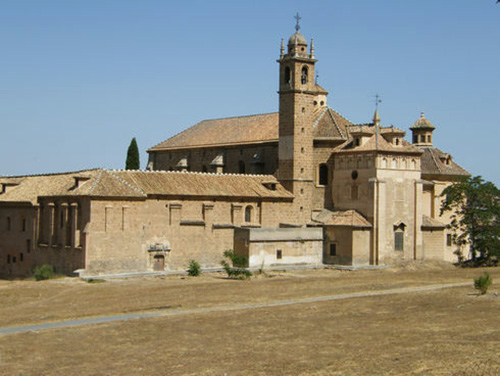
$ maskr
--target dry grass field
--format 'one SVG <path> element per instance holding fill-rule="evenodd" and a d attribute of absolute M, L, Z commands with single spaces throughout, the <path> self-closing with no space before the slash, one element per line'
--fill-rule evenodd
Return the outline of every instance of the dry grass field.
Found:
<path fill-rule="evenodd" d="M 0 327 L 133 312 L 192 310 L 206 308 L 196 313 L 7 335 L 0 336 L 0 375 L 319 375 L 500 375 L 500 299 L 497 295 L 500 268 L 487 269 L 494 281 L 487 295 L 479 296 L 469 287 L 287 305 L 278 307 L 251 308 L 228 311 L 212 311 L 214 307 L 281 301 L 459 282 L 471 282 L 486 269 L 457 269 L 451 266 L 411 264 L 401 268 L 356 271 L 316 270 L 275 273 L 255 277 L 248 281 L 227 280 L 220 274 L 186 277 L 142 278 L 91 283 L 69 278 L 41 282 L 27 281 L 0 281 Z"/>

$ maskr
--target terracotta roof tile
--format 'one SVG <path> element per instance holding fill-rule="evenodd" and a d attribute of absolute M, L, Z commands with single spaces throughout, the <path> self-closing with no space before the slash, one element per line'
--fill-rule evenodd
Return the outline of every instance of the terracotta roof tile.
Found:
<path fill-rule="evenodd" d="M 159 144 L 149 149 L 148 151 L 153 151 L 197 147 L 208 147 L 212 146 L 246 144 L 265 142 L 277 142 L 279 135 L 279 113 L 274 113 L 206 120 L 200 122 L 182 132 Z M 319 111 L 314 125 L 315 129 L 315 136 L 347 139 L 346 127 L 352 123 L 330 108 L 326 107 Z"/>
<path fill-rule="evenodd" d="M 450 155 L 441 151 L 440 149 L 433 147 L 421 147 L 423 154 L 421 158 L 421 167 L 423 175 L 434 175 L 457 176 L 470 176 L 470 173 L 454 162 Z M 448 161 L 448 164 L 445 162 Z"/>
<path fill-rule="evenodd" d="M 357 227 L 365 228 L 373 226 L 359 213 L 355 210 L 337 211 L 332 211 L 324 209 L 314 217 L 313 221 L 320 223 L 327 226 Z"/>
<path fill-rule="evenodd" d="M 345 153 L 365 151 L 379 151 L 399 153 L 412 154 L 422 154 L 421 150 L 407 141 L 402 139 L 401 145 L 397 146 L 390 143 L 380 134 L 371 136 L 369 140 L 362 145 L 358 146 L 354 146 L 354 144 L 352 140 L 344 144 L 336 150 L 340 153 Z"/>
<path fill-rule="evenodd" d="M 203 173 L 173 172 L 117 170 L 98 169 L 60 174 L 26 176 L 20 177 L 0 177 L 0 184 L 18 184 L 8 187 L 5 193 L 0 194 L 0 202 L 25 202 L 34 204 L 38 201 L 38 197 L 55 197 L 59 196 L 125 198 L 145 198 L 149 196 L 210 197 L 264 198 L 283 199 L 292 199 L 293 195 L 282 187 L 274 176 L 266 175 L 211 174 Z M 77 186 L 75 178 L 80 177 L 84 173 L 89 179 Z"/>

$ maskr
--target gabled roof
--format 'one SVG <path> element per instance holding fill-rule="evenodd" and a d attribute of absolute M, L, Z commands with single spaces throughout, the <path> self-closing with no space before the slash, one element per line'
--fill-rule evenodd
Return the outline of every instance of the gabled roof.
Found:
<path fill-rule="evenodd" d="M 347 127 L 353 124 L 348 120 L 332 109 L 328 107 L 324 107 L 319 112 L 316 120 L 313 125 L 314 139 L 331 139 L 346 140 L 348 136 Z"/>
<path fill-rule="evenodd" d="M 18 184 L 11 187 L 4 193 L 0 194 L 0 203 L 5 202 L 17 203 L 21 202 L 35 204 L 39 197 L 65 197 L 128 198 L 143 199 L 152 196 L 198 197 L 236 198 L 259 198 L 290 199 L 294 196 L 282 187 L 274 176 L 262 175 L 216 174 L 180 172 L 146 171 L 116 170 L 99 169 L 57 174 L 38 175 L 17 177 L 0 177 L 0 183 L 5 184 L 14 182 Z M 83 176 L 89 179 L 77 184 L 75 179 Z"/>
<path fill-rule="evenodd" d="M 267 142 L 278 142 L 279 134 L 279 113 L 273 113 L 216 119 L 202 121 L 165 141 L 149 149 L 148 152 L 155 151 L 180 149 L 198 147 L 207 147 L 237 145 L 249 144 Z M 332 109 L 327 106 L 317 112 L 314 124 L 314 136 L 321 138 L 339 139 L 343 140 L 347 138 L 346 126 L 352 124 L 350 122 Z"/>
<path fill-rule="evenodd" d="M 454 162 L 450 155 L 437 148 L 429 146 L 423 146 L 419 148 L 424 152 L 421 158 L 421 165 L 422 175 L 434 175 L 432 176 L 440 175 L 449 177 L 470 176 L 470 173 Z M 449 164 L 444 163 L 448 159 Z"/>
<path fill-rule="evenodd" d="M 180 133 L 149 149 L 148 151 L 156 151 L 170 149 L 177 149 L 195 147 L 207 147 L 221 145 L 232 145 L 276 141 L 278 140 L 278 131 L 279 113 L 264 114 L 236 117 L 206 120 L 200 122 Z"/>
<path fill-rule="evenodd" d="M 321 224 L 327 226 L 355 227 L 362 228 L 369 228 L 373 226 L 359 213 L 355 210 L 336 211 L 332 211 L 324 209 L 314 217 L 313 221 Z"/>

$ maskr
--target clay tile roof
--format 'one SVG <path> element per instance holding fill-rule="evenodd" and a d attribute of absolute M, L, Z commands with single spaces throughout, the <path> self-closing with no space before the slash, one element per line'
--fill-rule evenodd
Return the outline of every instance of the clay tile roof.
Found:
<path fill-rule="evenodd" d="M 353 124 L 341 115 L 329 107 L 323 107 L 318 114 L 316 119 L 313 125 L 315 139 L 325 139 L 323 138 L 346 140 L 348 136 L 347 127 Z"/>
<path fill-rule="evenodd" d="M 374 135 L 367 141 L 362 145 L 358 146 L 354 146 L 352 141 L 347 142 L 338 148 L 338 152 L 342 153 L 346 153 L 362 151 L 380 151 L 397 153 L 414 154 L 422 154 L 422 150 L 405 140 L 401 140 L 401 145 L 397 146 L 390 143 L 380 134 Z M 378 142 L 376 141 L 378 138 Z"/>
<path fill-rule="evenodd" d="M 359 213 L 355 210 L 337 211 L 332 211 L 324 209 L 314 217 L 313 221 L 317 222 L 323 225 L 330 226 L 355 227 L 366 228 L 373 226 Z"/>
<path fill-rule="evenodd" d="M 426 215 L 423 215 L 422 218 L 422 229 L 444 229 L 446 226 L 441 222 L 437 220 Z"/>
<path fill-rule="evenodd" d="M 39 196 L 49 196 L 67 193 L 71 191 L 75 186 L 75 177 L 79 176 L 96 177 L 100 170 L 88 170 L 56 174 L 32 175 L 9 177 L 1 177 L 0 182 L 5 183 L 14 182 L 18 183 L 14 186 L 12 186 L 4 193 L 0 194 L 0 202 L 22 202 L 34 204 L 37 202 Z M 88 186 L 90 181 L 83 183 L 82 187 Z"/>
<path fill-rule="evenodd" d="M 435 129 L 435 126 L 432 125 L 429 120 L 426 119 L 424 114 L 422 111 L 421 116 L 410 128 L 410 130 L 421 129 Z"/>
<path fill-rule="evenodd" d="M 148 150 L 152 151 L 193 147 L 205 147 L 219 145 L 242 144 L 273 141 L 278 141 L 278 131 L 279 113 L 264 114 L 236 117 L 208 120 L 204 120 Z"/>
<path fill-rule="evenodd" d="M 280 185 L 274 176 L 268 175 L 220 174 L 183 172 L 131 171 L 123 170 L 121 171 L 108 171 L 109 174 L 149 196 L 160 196 L 164 195 L 173 196 L 237 197 L 260 198 L 284 198 L 288 199 L 293 198 L 293 195 Z M 264 184 L 269 185 L 270 182 L 275 183 L 274 190 L 267 188 Z"/>
<path fill-rule="evenodd" d="M 421 158 L 421 167 L 423 175 L 440 175 L 453 177 L 466 176 L 470 176 L 470 173 L 454 162 L 449 154 L 443 152 L 439 149 L 434 147 L 421 147 L 423 154 Z M 448 161 L 448 164 L 445 162 Z"/>
<path fill-rule="evenodd" d="M 20 184 L 11 187 L 4 193 L 0 194 L 0 203 L 5 202 L 17 203 L 21 202 L 35 204 L 39 197 L 72 197 L 129 198 L 144 199 L 149 196 L 208 197 L 220 197 L 292 199 L 293 195 L 280 185 L 274 176 L 265 175 L 210 174 L 204 173 L 160 172 L 97 169 L 84 171 L 89 180 L 76 185 L 75 177 L 82 177 L 82 172 L 14 177 L 0 177 L 2 183 L 16 182 Z"/>
<path fill-rule="evenodd" d="M 202 121 L 182 132 L 159 144 L 147 150 L 152 151 L 198 147 L 209 147 L 213 146 L 247 144 L 266 142 L 278 142 L 279 132 L 279 113 L 271 113 L 255 115 L 208 120 Z M 314 136 L 321 138 L 346 139 L 347 135 L 346 126 L 353 124 L 331 108 L 325 107 L 316 116 L 314 124 Z"/>

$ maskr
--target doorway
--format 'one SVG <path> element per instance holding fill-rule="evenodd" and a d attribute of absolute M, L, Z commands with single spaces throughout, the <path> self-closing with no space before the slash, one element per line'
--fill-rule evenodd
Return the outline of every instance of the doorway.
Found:
<path fill-rule="evenodd" d="M 165 259 L 164 255 L 156 255 L 154 256 L 153 269 L 155 271 L 164 271 L 165 261 Z"/>

